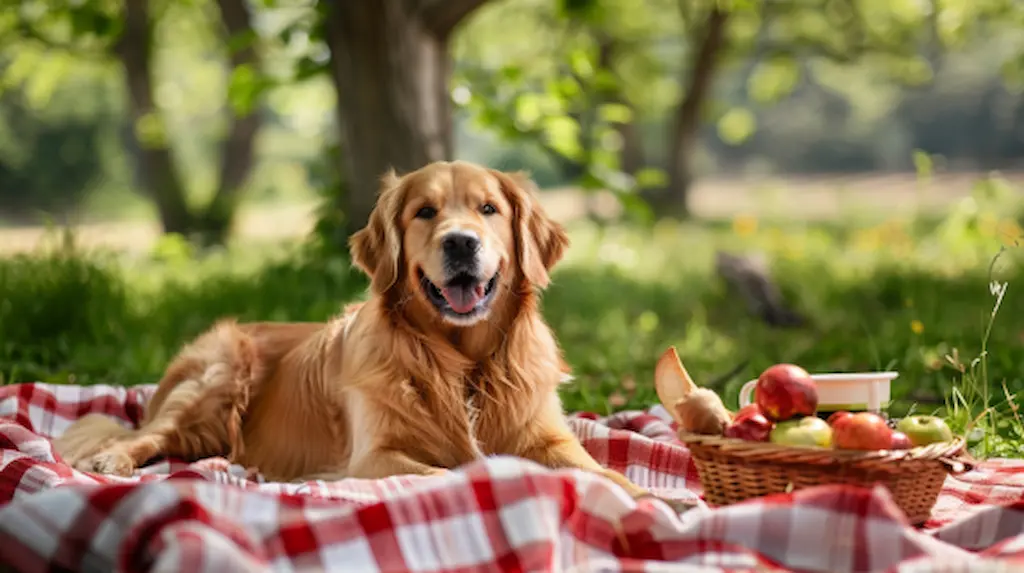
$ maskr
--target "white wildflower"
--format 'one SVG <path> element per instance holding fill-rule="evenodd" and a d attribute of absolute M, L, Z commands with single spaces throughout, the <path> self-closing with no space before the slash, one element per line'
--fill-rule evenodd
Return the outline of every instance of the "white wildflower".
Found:
<path fill-rule="evenodd" d="M 994 319 L 1001 305 L 1008 286 L 1007 282 L 1000 283 L 996 281 L 992 281 L 990 284 L 990 292 L 996 299 L 990 316 Z"/>

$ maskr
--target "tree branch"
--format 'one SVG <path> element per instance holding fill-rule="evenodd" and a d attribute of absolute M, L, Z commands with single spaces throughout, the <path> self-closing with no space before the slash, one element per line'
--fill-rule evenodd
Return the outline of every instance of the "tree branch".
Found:
<path fill-rule="evenodd" d="M 221 157 L 218 187 L 204 214 L 207 240 L 214 243 L 222 242 L 230 229 L 239 193 L 251 172 L 256 134 L 261 126 L 261 116 L 257 108 L 240 115 L 229 110 L 230 118 L 228 134 L 221 144 Z M 229 60 L 232 70 L 248 65 L 257 73 L 259 66 L 259 58 L 252 38 L 255 34 L 251 24 L 250 15 L 243 0 L 217 0 L 224 31 L 224 41 L 229 50 Z M 240 48 L 232 49 L 232 41 L 242 37 L 245 42 Z"/>
<path fill-rule="evenodd" d="M 474 11 L 490 0 L 418 0 L 414 12 L 427 27 L 440 37 L 447 37 L 454 29 L 460 23 Z"/>
<path fill-rule="evenodd" d="M 699 124 L 701 111 L 711 86 L 720 53 L 726 42 L 725 33 L 729 13 L 715 7 L 709 15 L 704 25 L 705 34 L 700 43 L 694 56 L 694 63 L 689 75 L 688 89 L 678 109 L 676 120 L 676 127 L 680 130 L 694 129 Z"/>
<path fill-rule="evenodd" d="M 686 93 L 677 106 L 669 136 L 669 156 L 668 160 L 669 186 L 650 190 L 643 194 L 653 208 L 683 216 L 688 216 L 686 197 L 692 175 L 690 166 L 693 147 L 697 137 L 704 105 L 711 90 L 722 52 L 730 47 L 725 33 L 730 13 L 715 6 L 706 17 L 701 26 L 703 33 L 689 55 L 691 63 L 685 79 Z"/>
<path fill-rule="evenodd" d="M 186 233 L 190 231 L 192 216 L 187 203 L 184 186 L 175 167 L 174 159 L 168 146 L 163 119 L 155 102 L 153 93 L 154 83 L 152 65 L 152 57 L 154 45 L 154 24 L 151 19 L 149 0 L 134 0 L 125 3 L 124 20 L 124 29 L 116 44 L 116 52 L 123 67 L 128 91 L 128 108 L 130 113 L 137 165 L 136 175 L 142 186 L 153 199 L 157 206 L 165 233 Z M 141 123 L 147 120 L 158 134 L 155 142 L 140 138 L 138 129 Z"/>
<path fill-rule="evenodd" d="M 231 42 L 241 37 L 246 41 L 239 49 L 230 49 L 229 58 L 233 67 L 246 64 L 255 64 L 257 60 L 255 49 L 255 44 L 251 39 L 255 34 L 250 21 L 250 16 L 243 0 L 216 0 L 226 34 L 224 41 L 230 47 Z"/>

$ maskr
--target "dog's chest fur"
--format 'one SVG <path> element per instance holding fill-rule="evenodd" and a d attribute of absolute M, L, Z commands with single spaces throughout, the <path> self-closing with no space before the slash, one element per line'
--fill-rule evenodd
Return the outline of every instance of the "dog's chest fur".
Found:
<path fill-rule="evenodd" d="M 510 453 L 509 437 L 523 430 L 538 408 L 536 391 L 524 381 L 510 379 L 506 373 L 487 373 L 480 370 L 476 370 L 463 381 L 463 400 L 470 436 L 484 455 Z"/>
<path fill-rule="evenodd" d="M 375 447 L 409 452 L 412 457 L 431 465 L 453 468 L 487 455 L 516 455 L 538 430 L 536 420 L 541 409 L 550 409 L 561 375 L 561 365 L 557 347 L 548 329 L 536 317 L 525 317 L 504 331 L 492 349 L 465 339 L 453 341 L 425 336 L 411 328 L 389 327 L 378 339 L 382 344 L 361 346 L 375 349 L 369 354 L 352 358 L 354 376 L 371 371 L 373 380 L 365 386 L 364 403 L 377 413 L 369 414 L 374 434 L 381 432 Z M 352 432 L 366 432 L 365 427 L 352 426 Z"/>
<path fill-rule="evenodd" d="M 417 447 L 426 458 L 444 467 L 456 467 L 487 455 L 515 453 L 518 435 L 522 434 L 540 406 L 540 396 L 526 381 L 512 379 L 505 373 L 489 368 L 478 367 L 438 384 L 436 380 L 428 383 L 414 378 L 402 384 L 406 388 L 402 407 L 411 414 L 405 418 L 410 422 L 405 428 L 418 443 Z"/>

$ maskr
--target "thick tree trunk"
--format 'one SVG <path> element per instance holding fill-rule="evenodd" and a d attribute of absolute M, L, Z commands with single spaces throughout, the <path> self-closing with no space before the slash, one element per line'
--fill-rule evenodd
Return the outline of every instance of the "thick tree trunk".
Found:
<path fill-rule="evenodd" d="M 447 85 L 451 69 L 446 39 L 438 37 L 407 11 L 403 0 L 350 0 L 336 4 L 326 23 L 327 40 L 332 54 L 331 72 L 337 89 L 339 121 L 346 141 L 346 172 L 351 183 L 342 207 L 345 214 L 346 232 L 351 233 L 365 225 L 376 199 L 379 179 L 391 167 L 401 173 L 416 169 L 429 162 L 449 159 L 452 154 L 451 114 Z"/>
<path fill-rule="evenodd" d="M 231 229 L 241 190 L 247 181 L 254 161 L 254 146 L 256 137 L 261 125 L 261 116 L 258 108 L 239 114 L 229 107 L 230 123 L 227 135 L 221 145 L 221 156 L 218 187 L 210 203 L 204 211 L 198 223 L 205 242 L 212 244 L 223 243 Z M 226 37 L 225 44 L 230 46 L 230 39 L 253 33 L 249 13 L 243 0 L 217 0 Z M 245 47 L 230 52 L 229 59 L 231 71 L 246 66 L 258 71 L 258 57 L 253 43 L 249 42 Z"/>
<path fill-rule="evenodd" d="M 184 189 L 175 169 L 172 155 L 168 144 L 166 130 L 153 98 L 151 59 L 153 44 L 152 23 L 149 16 L 149 0 L 134 0 L 125 4 L 124 30 L 117 46 L 117 54 L 123 67 L 129 94 L 130 117 L 133 122 L 132 134 L 136 141 L 137 161 L 137 175 L 140 184 L 153 199 L 157 207 L 164 233 L 188 233 L 192 223 Z M 151 135 L 140 137 L 140 128 Z"/>
<path fill-rule="evenodd" d="M 326 17 L 325 34 L 332 56 L 330 71 L 338 93 L 338 115 L 345 152 L 343 168 L 348 177 L 347 193 L 339 202 L 345 216 L 345 231 L 350 234 L 365 224 L 375 202 L 380 178 L 391 168 L 401 173 L 411 171 L 433 161 L 451 159 L 453 144 L 449 82 L 451 70 L 448 42 L 451 29 L 485 0 L 348 0 L 333 4 Z"/>
<path fill-rule="evenodd" d="M 692 159 L 701 123 L 701 114 L 710 91 L 718 64 L 718 58 L 725 43 L 725 35 L 728 13 L 716 8 L 711 11 L 703 27 L 704 35 L 700 41 L 689 69 L 685 84 L 687 91 L 677 108 L 669 137 L 668 184 L 666 188 L 653 191 L 645 195 L 658 216 L 670 216 L 685 217 L 689 215 L 688 194 L 692 180 Z"/>

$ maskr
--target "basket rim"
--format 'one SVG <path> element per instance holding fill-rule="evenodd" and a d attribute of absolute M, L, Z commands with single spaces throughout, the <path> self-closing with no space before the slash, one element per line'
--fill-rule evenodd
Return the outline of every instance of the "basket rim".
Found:
<path fill-rule="evenodd" d="M 874 450 L 870 451 L 846 450 L 808 446 L 793 446 L 763 442 L 757 442 L 721 436 L 696 434 L 681 431 L 678 438 L 688 446 L 692 445 L 716 450 L 720 453 L 749 460 L 762 459 L 780 462 L 813 463 L 828 464 L 872 462 L 877 463 L 924 461 L 942 461 L 954 459 L 964 453 L 966 446 L 965 438 L 957 437 L 951 441 L 935 443 L 904 450 Z"/>

